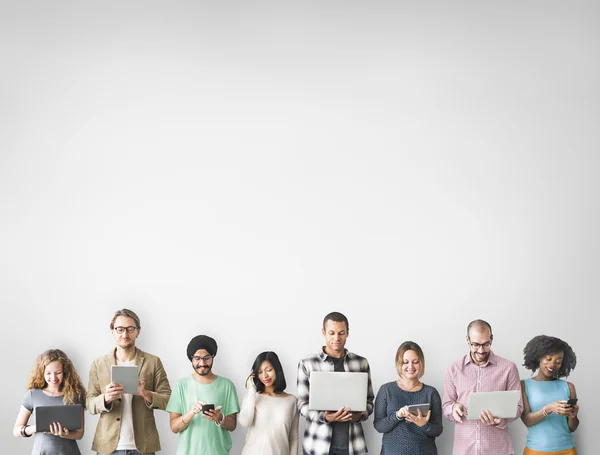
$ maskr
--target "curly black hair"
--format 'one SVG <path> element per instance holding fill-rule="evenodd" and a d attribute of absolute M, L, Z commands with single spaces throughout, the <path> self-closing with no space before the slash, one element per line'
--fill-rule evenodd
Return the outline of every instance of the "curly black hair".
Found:
<path fill-rule="evenodd" d="M 538 335 L 530 340 L 525 347 L 523 351 L 524 355 L 524 367 L 534 372 L 539 368 L 540 359 L 544 356 L 559 352 L 563 352 L 563 360 L 560 369 L 557 374 L 557 378 L 567 377 L 576 365 L 576 355 L 568 343 L 558 338 L 545 335 Z"/>

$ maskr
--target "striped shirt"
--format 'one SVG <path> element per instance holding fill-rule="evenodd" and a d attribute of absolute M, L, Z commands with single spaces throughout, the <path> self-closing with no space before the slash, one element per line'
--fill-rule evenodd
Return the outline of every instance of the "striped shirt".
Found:
<path fill-rule="evenodd" d="M 516 365 L 512 362 L 496 355 L 490 351 L 488 362 L 481 367 L 473 362 L 469 354 L 450 365 L 447 370 L 444 382 L 444 393 L 442 407 L 444 417 L 453 422 L 452 408 L 455 403 L 460 403 L 467 409 L 468 397 L 471 392 L 482 392 L 516 390 L 521 391 L 518 371 Z M 501 423 L 495 426 L 482 423 L 478 420 L 466 420 L 463 416 L 462 423 L 455 424 L 453 455 L 510 455 L 514 453 L 511 439 L 508 429 L 508 424 L 520 417 L 523 407 L 521 398 L 519 398 L 517 417 L 509 419 L 501 419 Z"/>
<path fill-rule="evenodd" d="M 318 353 L 307 357 L 299 361 L 297 382 L 298 408 L 301 415 L 306 418 L 306 424 L 303 442 L 303 450 L 310 455 L 329 455 L 333 426 L 325 420 L 325 411 L 316 411 L 308 409 L 310 389 L 310 371 L 334 371 L 333 362 L 328 359 L 328 355 L 322 350 Z M 350 372 L 368 372 L 367 413 L 361 420 L 366 420 L 373 411 L 374 395 L 371 382 L 370 369 L 367 359 L 346 350 L 344 358 L 344 370 Z M 361 423 L 351 423 L 349 427 L 349 454 L 354 455 L 362 455 L 367 453 L 366 443 Z"/>

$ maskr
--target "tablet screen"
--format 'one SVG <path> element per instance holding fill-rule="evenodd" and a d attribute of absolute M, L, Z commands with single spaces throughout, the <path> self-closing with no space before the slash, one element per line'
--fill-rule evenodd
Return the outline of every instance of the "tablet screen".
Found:
<path fill-rule="evenodd" d="M 124 393 L 133 394 L 137 394 L 138 378 L 138 366 L 125 366 L 113 365 L 111 371 L 111 382 L 121 385 L 125 388 Z"/>
<path fill-rule="evenodd" d="M 424 404 L 420 404 L 410 405 L 408 406 L 408 410 L 411 414 L 418 415 L 418 411 L 420 408 L 422 416 L 425 416 L 429 410 L 430 406 L 429 402 Z"/>

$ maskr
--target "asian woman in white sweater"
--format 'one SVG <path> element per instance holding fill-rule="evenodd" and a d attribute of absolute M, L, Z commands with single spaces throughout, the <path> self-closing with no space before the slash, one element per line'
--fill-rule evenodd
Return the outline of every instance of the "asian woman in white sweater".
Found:
<path fill-rule="evenodd" d="M 240 424 L 248 429 L 242 455 L 297 455 L 298 449 L 298 421 L 297 398 L 293 395 L 284 392 L 286 383 L 282 367 L 278 357 L 274 352 L 266 351 L 258 355 L 252 367 L 252 371 L 246 382 L 247 394 L 243 399 L 238 420 Z"/>

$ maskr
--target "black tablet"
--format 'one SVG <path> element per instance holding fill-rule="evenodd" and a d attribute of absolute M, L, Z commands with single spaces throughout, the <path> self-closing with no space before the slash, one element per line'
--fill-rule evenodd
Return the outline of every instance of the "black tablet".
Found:
<path fill-rule="evenodd" d="M 83 426 L 83 407 L 80 403 L 73 405 L 36 406 L 35 410 L 35 416 L 36 432 L 48 432 L 50 429 L 50 425 L 54 422 L 59 422 L 62 427 L 66 428 L 70 431 L 81 429 Z"/>

